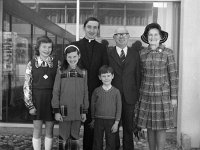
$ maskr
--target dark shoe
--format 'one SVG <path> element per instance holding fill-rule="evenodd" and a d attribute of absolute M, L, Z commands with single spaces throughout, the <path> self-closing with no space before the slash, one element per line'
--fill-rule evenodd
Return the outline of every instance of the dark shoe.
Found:
<path fill-rule="evenodd" d="M 59 150 L 65 150 L 65 142 L 61 136 L 59 136 Z"/>

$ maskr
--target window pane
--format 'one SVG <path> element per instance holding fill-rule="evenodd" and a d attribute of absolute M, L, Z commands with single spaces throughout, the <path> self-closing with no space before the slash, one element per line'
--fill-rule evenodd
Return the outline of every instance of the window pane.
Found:
<path fill-rule="evenodd" d="M 70 4 L 71 3 L 67 3 L 66 6 L 66 23 L 76 23 L 76 3 Z"/>
<path fill-rule="evenodd" d="M 65 23 L 65 5 L 61 4 L 57 4 L 45 3 L 40 3 L 39 11 L 42 15 L 50 20 L 55 23 Z"/>
<path fill-rule="evenodd" d="M 58 37 L 57 38 L 57 43 L 55 48 L 54 49 L 55 52 L 58 59 L 61 60 L 63 59 L 63 53 L 64 49 L 63 44 L 64 42 L 62 38 Z"/>
<path fill-rule="evenodd" d="M 51 33 L 47 32 L 47 36 L 53 41 L 53 44 L 56 44 L 56 39 L 55 35 L 54 35 Z"/>
<path fill-rule="evenodd" d="M 152 12 L 153 8 L 152 10 L 153 4 L 151 3 L 128 3 L 130 4 L 126 4 L 126 25 L 131 25 L 142 26 L 146 25 L 151 22 L 152 22 Z"/>
<path fill-rule="evenodd" d="M 83 24 L 87 18 L 92 16 L 96 16 L 95 12 L 94 11 L 94 3 L 92 2 L 93 3 L 87 2 L 88 3 L 84 2 L 80 2 L 80 24 Z"/>
<path fill-rule="evenodd" d="M 101 23 L 107 25 L 123 25 L 124 17 L 124 7 L 123 3 L 98 3 L 98 17 Z"/>
<path fill-rule="evenodd" d="M 33 41 L 32 50 L 33 48 L 32 53 L 32 58 L 35 54 L 35 49 L 37 38 L 42 36 L 46 35 L 46 34 L 45 30 L 39 28 L 35 26 L 33 26 Z"/>
<path fill-rule="evenodd" d="M 28 61 L 29 57 L 29 51 L 31 51 L 30 42 L 31 29 L 31 25 L 17 18 L 13 17 L 12 20 L 12 24 L 11 26 L 12 32 L 3 32 L 3 90 L 3 121 L 12 122 L 23 122 L 27 121 L 29 117 L 27 109 L 25 107 L 23 100 L 23 90 L 24 76 L 26 65 Z"/>
<path fill-rule="evenodd" d="M 64 48 L 68 46 L 70 42 L 66 39 L 64 39 Z"/>
<path fill-rule="evenodd" d="M 5 13 L 4 12 L 3 19 L 3 31 L 8 31 L 9 33 L 10 29 L 10 15 L 9 15 Z"/>

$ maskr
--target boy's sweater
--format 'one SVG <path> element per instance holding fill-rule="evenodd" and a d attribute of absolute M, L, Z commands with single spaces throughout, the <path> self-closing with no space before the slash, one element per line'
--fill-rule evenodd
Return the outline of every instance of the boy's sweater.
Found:
<path fill-rule="evenodd" d="M 118 121 L 120 120 L 121 116 L 122 103 L 121 102 L 121 97 L 120 93 L 118 89 L 112 86 L 111 89 L 110 89 L 107 91 L 102 88 L 102 86 L 96 88 L 93 93 L 92 95 L 91 106 L 91 114 L 93 119 L 95 118 L 110 119 L 114 119 Z"/>

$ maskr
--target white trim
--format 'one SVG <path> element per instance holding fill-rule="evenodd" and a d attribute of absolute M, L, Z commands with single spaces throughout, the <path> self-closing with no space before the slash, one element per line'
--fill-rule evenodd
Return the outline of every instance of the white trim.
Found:
<path fill-rule="evenodd" d="M 82 2 L 106 2 L 104 3 L 109 2 L 180 2 L 183 0 L 98 0 L 94 1 L 96 0 L 90 1 L 83 1 L 85 0 L 81 1 Z M 76 1 L 74 1 L 70 0 L 66 2 L 66 0 L 57 0 L 59 1 L 55 0 L 37 0 L 37 3 L 76 3 Z M 35 0 L 20 0 L 20 2 L 25 3 L 36 3 Z"/>
<path fill-rule="evenodd" d="M 119 3 L 120 2 L 130 3 L 128 2 L 142 2 L 140 3 L 145 2 L 179 2 L 183 0 L 98 0 L 96 1 L 88 1 L 91 2 L 105 2 L 103 3 L 109 2 L 107 3 L 114 2 L 112 3 L 117 2 Z M 80 1 L 83 2 L 89 2 L 87 1 Z"/>
<path fill-rule="evenodd" d="M 0 127 L 13 128 L 33 128 L 33 124 L 29 124 L 15 123 L 2 123 L 1 121 L 0 126 Z M 176 128 L 172 128 L 172 129 L 167 130 L 167 132 L 176 132 L 177 129 Z M 54 126 L 54 129 L 58 129 L 59 127 L 58 123 L 57 125 L 56 123 Z M 119 131 L 122 131 L 123 130 L 122 126 L 120 126 Z M 83 124 L 80 129 L 81 130 L 83 130 L 84 129 Z M 144 129 L 142 130 L 146 132 L 148 130 Z M 43 123 L 43 127 L 44 129 L 44 125 Z"/>
<path fill-rule="evenodd" d="M 80 22 L 79 24 L 80 16 L 80 0 L 77 0 L 76 9 L 76 41 L 80 40 L 79 39 L 79 34 L 80 34 L 79 30 L 79 26 Z"/>
<path fill-rule="evenodd" d="M 20 128 L 33 128 L 33 124 L 29 124 L 15 123 L 2 123 L 1 121 L 0 126 L 1 127 L 6 127 L 10 128 L 8 127 L 13 128 L 11 127 Z M 57 123 L 54 127 L 54 128 L 58 128 L 58 127 Z M 44 125 L 43 126 L 44 128 Z"/>
<path fill-rule="evenodd" d="M 1 127 L 16 128 L 33 128 L 33 124 L 29 124 L 17 123 L 2 123 L 1 121 L 0 126 Z M 58 126 L 60 125 L 56 124 L 55 123 L 54 128 L 58 129 L 60 127 Z M 121 132 L 122 128 L 122 127 L 120 127 L 119 129 Z M 81 131 L 83 128 L 83 124 L 81 127 Z M 43 127 L 44 129 L 44 125 L 43 123 Z"/>

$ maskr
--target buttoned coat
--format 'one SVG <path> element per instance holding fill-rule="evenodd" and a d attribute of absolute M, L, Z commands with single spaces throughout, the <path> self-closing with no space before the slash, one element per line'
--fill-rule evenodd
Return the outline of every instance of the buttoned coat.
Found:
<path fill-rule="evenodd" d="M 124 95 L 126 103 L 129 104 L 134 104 L 138 101 L 139 97 L 140 79 L 141 74 L 140 71 L 140 60 L 139 53 L 135 50 L 131 48 L 128 47 L 127 52 L 127 54 L 124 62 L 122 63 L 116 49 L 116 47 L 113 48 L 113 49 L 108 52 L 109 64 L 114 70 L 114 78 L 112 82 L 113 86 L 114 86 L 120 90 L 120 93 Z"/>

